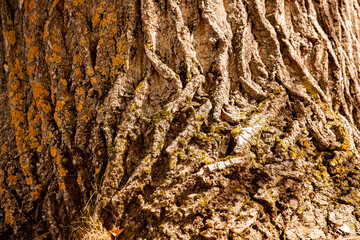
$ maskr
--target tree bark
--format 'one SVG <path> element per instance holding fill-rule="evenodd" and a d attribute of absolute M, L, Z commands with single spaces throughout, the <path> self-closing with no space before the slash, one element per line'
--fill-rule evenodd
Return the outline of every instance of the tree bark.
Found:
<path fill-rule="evenodd" d="M 107 234 L 112 234 L 119 239 L 332 239 L 360 234 L 359 148 L 360 144 L 360 88 L 359 84 L 360 62 L 360 5 L 358 0 L 195 0 L 122 0 L 118 1 L 52 0 L 0 0 L 0 145 L 1 149 L 0 174 L 0 239 L 63 239 L 89 237 L 94 229 L 79 232 L 82 216 L 97 221 Z"/>

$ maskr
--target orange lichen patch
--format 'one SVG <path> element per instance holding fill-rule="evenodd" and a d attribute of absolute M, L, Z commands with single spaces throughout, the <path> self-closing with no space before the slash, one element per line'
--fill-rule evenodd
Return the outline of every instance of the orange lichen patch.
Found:
<path fill-rule="evenodd" d="M 52 50 L 56 52 L 60 52 L 60 50 L 61 50 L 59 46 L 55 43 L 56 44 L 53 44 L 51 48 L 52 48 Z"/>
<path fill-rule="evenodd" d="M 31 36 L 30 35 L 26 35 L 25 37 L 28 48 L 32 42 Z"/>
<path fill-rule="evenodd" d="M 35 198 L 40 195 L 39 194 L 38 190 L 36 190 L 32 192 L 31 193 L 30 195 L 32 199 L 36 199 Z"/>
<path fill-rule="evenodd" d="M 12 99 L 12 104 L 15 105 L 21 105 L 23 103 L 23 99 L 24 95 L 22 93 L 18 93 L 14 95 Z"/>
<path fill-rule="evenodd" d="M 57 149 L 55 147 L 51 147 L 50 149 L 50 153 L 52 157 L 55 157 L 57 154 Z"/>
<path fill-rule="evenodd" d="M 77 94 L 82 95 L 86 94 L 85 93 L 85 89 L 82 87 L 81 87 L 77 89 Z"/>
<path fill-rule="evenodd" d="M 45 149 L 41 146 L 40 146 L 35 150 L 40 153 L 41 152 Z"/>
<path fill-rule="evenodd" d="M 26 161 L 24 159 L 21 155 L 20 157 L 20 161 L 19 159 L 20 166 L 23 171 L 26 177 L 28 171 L 29 165 L 30 164 Z"/>
<path fill-rule="evenodd" d="M 51 62 L 60 63 L 62 59 L 61 58 L 60 56 L 55 53 L 53 53 L 50 58 L 50 60 Z"/>
<path fill-rule="evenodd" d="M 68 171 L 62 167 L 60 167 L 59 166 L 58 171 L 60 177 L 65 177 Z"/>
<path fill-rule="evenodd" d="M 6 180 L 9 185 L 15 185 L 16 184 L 18 179 L 17 176 L 15 176 L 11 174 L 9 174 Z"/>
<path fill-rule="evenodd" d="M 51 93 L 51 100 L 54 104 L 55 100 L 55 90 L 53 86 L 50 87 Z"/>
<path fill-rule="evenodd" d="M 39 113 L 36 113 L 34 118 L 32 122 L 35 124 L 41 123 L 40 122 L 40 120 L 41 118 Z"/>
<path fill-rule="evenodd" d="M 48 90 L 46 90 L 46 88 L 39 82 L 34 82 L 32 85 L 33 95 L 35 98 L 36 99 L 40 99 L 48 97 L 50 94 Z"/>
<path fill-rule="evenodd" d="M 29 76 L 32 75 L 33 71 L 35 70 L 35 66 L 32 66 L 28 65 L 27 67 L 27 71 Z"/>
<path fill-rule="evenodd" d="M 77 179 L 77 183 L 80 185 L 82 182 L 82 178 L 80 174 L 78 174 Z"/>
<path fill-rule="evenodd" d="M 29 15 L 28 13 L 28 18 L 31 23 L 34 23 L 35 19 L 35 15 Z"/>
<path fill-rule="evenodd" d="M 70 112 L 66 112 L 65 115 L 65 119 L 66 121 L 70 121 L 71 113 Z"/>
<path fill-rule="evenodd" d="M 54 138 L 54 135 L 51 131 L 49 134 L 49 138 Z"/>
<path fill-rule="evenodd" d="M 108 22 L 106 18 L 103 18 L 100 22 L 101 27 L 104 28 L 106 27 Z"/>
<path fill-rule="evenodd" d="M 30 124 L 28 128 L 28 133 L 30 134 L 28 134 L 30 139 L 33 140 L 37 138 L 35 138 L 38 134 L 38 132 L 36 128 L 31 124 Z"/>
<path fill-rule="evenodd" d="M 81 73 L 81 72 L 80 68 L 75 68 L 74 70 L 75 74 L 79 76 Z"/>
<path fill-rule="evenodd" d="M 99 174 L 100 170 L 100 168 L 95 168 L 95 173 L 98 174 Z"/>
<path fill-rule="evenodd" d="M 25 130 L 21 127 L 15 127 L 15 140 L 17 148 L 17 150 L 20 154 L 26 152 L 28 149 L 24 138 L 25 134 Z M 25 162 L 22 167 L 26 168 L 27 166 L 28 168 L 28 163 Z"/>
<path fill-rule="evenodd" d="M 49 36 L 49 32 L 46 26 L 44 29 L 44 31 L 42 36 L 44 41 L 45 40 L 47 40 L 45 39 Z"/>
<path fill-rule="evenodd" d="M 81 118 L 81 120 L 82 120 L 86 123 L 90 122 L 89 121 L 89 117 L 87 115 L 83 115 Z"/>
<path fill-rule="evenodd" d="M 67 160 L 63 158 L 63 155 L 59 154 L 56 156 L 56 164 L 59 165 L 63 162 L 67 162 L 65 161 L 63 160 Z"/>
<path fill-rule="evenodd" d="M 18 90 L 19 89 L 21 85 L 20 81 L 16 80 L 14 82 L 13 80 L 11 84 L 10 85 L 11 93 L 14 94 L 14 92 Z"/>
<path fill-rule="evenodd" d="M 38 141 L 36 140 L 38 139 L 30 139 L 30 148 L 33 149 L 37 149 L 39 146 L 40 145 Z"/>
<path fill-rule="evenodd" d="M 65 99 L 64 101 L 57 101 L 56 104 L 55 111 L 57 111 L 62 110 L 66 103 Z"/>
<path fill-rule="evenodd" d="M 104 40 L 105 39 L 101 38 L 98 43 L 98 46 L 96 47 L 99 47 L 103 44 Z"/>
<path fill-rule="evenodd" d="M 60 82 L 65 86 L 67 86 L 67 81 L 65 79 L 61 79 Z"/>
<path fill-rule="evenodd" d="M 93 78 L 95 77 L 90 77 L 90 83 L 93 85 L 97 83 L 95 79 Z"/>
<path fill-rule="evenodd" d="M 83 4 L 85 0 L 74 0 L 74 2 L 73 2 L 75 6 L 82 5 Z"/>
<path fill-rule="evenodd" d="M 51 110 L 51 106 L 49 102 L 44 100 L 45 99 L 40 99 L 39 104 L 44 112 L 47 113 L 49 113 Z"/>
<path fill-rule="evenodd" d="M 62 126 L 61 125 L 59 117 L 57 112 L 55 112 L 54 115 L 54 119 L 58 127 Z"/>
<path fill-rule="evenodd" d="M 35 5 L 35 1 L 34 0 L 30 0 L 28 3 L 28 7 L 30 11 L 31 10 L 33 9 Z"/>
<path fill-rule="evenodd" d="M 13 30 L 9 31 L 3 31 L 3 35 L 11 45 L 14 45 L 16 42 L 15 31 Z"/>
<path fill-rule="evenodd" d="M 4 194 L 5 190 L 4 188 L 0 187 L 0 196 L 2 196 Z"/>
<path fill-rule="evenodd" d="M 13 225 L 14 221 L 13 223 L 13 217 L 10 212 L 11 211 L 8 205 L 5 205 L 4 212 L 5 210 L 5 223 L 11 225 Z"/>
<path fill-rule="evenodd" d="M 82 36 L 79 42 L 79 44 L 84 45 L 88 43 L 88 39 L 84 36 Z"/>
<path fill-rule="evenodd" d="M 76 107 L 77 111 L 81 112 L 83 109 L 83 107 L 84 101 L 80 100 Z"/>
<path fill-rule="evenodd" d="M 29 185 L 29 186 L 33 184 L 33 178 L 31 177 L 26 177 L 25 180 L 27 185 Z"/>
<path fill-rule="evenodd" d="M 108 175 L 110 167 L 110 164 L 108 163 L 105 170 L 104 177 L 106 178 Z"/>
<path fill-rule="evenodd" d="M 121 55 L 118 54 L 115 58 L 114 58 L 112 63 L 114 68 L 115 68 L 120 65 L 124 63 L 124 60 Z"/>
<path fill-rule="evenodd" d="M 97 11 L 96 13 L 95 11 L 95 13 L 92 18 L 92 22 L 93 26 L 96 26 L 94 27 L 98 26 L 101 20 L 100 21 L 100 16 Z"/>
<path fill-rule="evenodd" d="M 86 69 L 86 74 L 91 77 L 92 76 L 94 75 L 94 71 L 92 67 L 88 66 Z"/>
<path fill-rule="evenodd" d="M 80 52 L 76 55 L 75 54 L 74 61 L 75 59 L 75 64 L 78 63 L 82 64 L 82 56 Z"/>
<path fill-rule="evenodd" d="M 306 148 L 310 148 L 309 142 L 307 140 L 303 139 L 302 142 L 303 140 L 303 144 Z"/>
<path fill-rule="evenodd" d="M 15 60 L 15 64 L 11 63 L 9 63 L 9 67 L 10 67 L 11 74 L 14 74 L 10 77 L 8 78 L 13 78 L 15 74 L 19 79 L 23 79 L 24 75 L 22 71 L 22 64 L 24 63 L 23 59 L 21 62 L 19 58 L 16 58 Z M 10 80 L 12 79 L 10 79 L 8 79 Z"/>
<path fill-rule="evenodd" d="M 61 33 L 60 29 L 56 28 L 57 29 L 53 30 L 53 34 L 55 35 L 52 35 L 53 40 L 56 42 L 58 42 L 60 39 Z"/>
<path fill-rule="evenodd" d="M 5 171 L 2 169 L 0 169 L 0 183 L 3 183 L 4 181 Z"/>
<path fill-rule="evenodd" d="M 29 49 L 28 56 L 28 61 L 33 61 L 35 56 L 39 54 L 38 49 L 37 47 L 32 47 Z"/>
<path fill-rule="evenodd" d="M 4 143 L 1 148 L 1 153 L 0 154 L 3 155 L 7 152 L 7 148 L 8 148 L 6 144 Z"/>
<path fill-rule="evenodd" d="M 59 189 L 61 190 L 65 190 L 65 183 L 63 182 L 59 182 Z"/>

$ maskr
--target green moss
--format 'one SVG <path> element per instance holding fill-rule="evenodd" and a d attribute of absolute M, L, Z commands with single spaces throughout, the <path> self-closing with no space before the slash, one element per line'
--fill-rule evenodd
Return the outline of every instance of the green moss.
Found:
<path fill-rule="evenodd" d="M 171 112 L 168 111 L 168 106 L 165 106 L 162 110 L 158 111 L 153 117 L 152 119 L 154 123 L 156 123 L 160 121 L 166 117 L 171 115 Z"/>
<path fill-rule="evenodd" d="M 107 149 L 109 154 L 113 154 L 117 152 L 117 150 L 114 143 L 107 143 Z"/>

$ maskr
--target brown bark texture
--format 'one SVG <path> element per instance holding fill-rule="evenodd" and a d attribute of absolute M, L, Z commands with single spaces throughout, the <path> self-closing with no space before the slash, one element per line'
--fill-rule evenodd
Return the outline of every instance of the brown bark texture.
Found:
<path fill-rule="evenodd" d="M 97 222 L 107 232 L 120 239 L 334 239 L 344 236 L 351 237 L 360 234 L 360 181 L 359 163 L 360 130 L 360 4 L 357 0 L 87 0 L 0 0 L 0 239 L 79 239 L 84 215 Z M 93 229 L 81 233 L 86 238 Z"/>

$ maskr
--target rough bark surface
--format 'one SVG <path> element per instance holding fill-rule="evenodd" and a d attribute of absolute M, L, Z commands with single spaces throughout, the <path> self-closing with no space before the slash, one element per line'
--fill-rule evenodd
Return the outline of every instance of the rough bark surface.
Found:
<path fill-rule="evenodd" d="M 74 224 L 87 211 L 107 229 L 115 228 L 124 229 L 117 239 L 332 239 L 360 234 L 360 174 L 359 170 L 360 124 L 360 5 L 358 0 L 123 0 L 116 1 L 83 0 L 0 0 L 0 144 L 1 148 L 0 175 L 0 239 L 67 239 L 74 236 Z"/>

